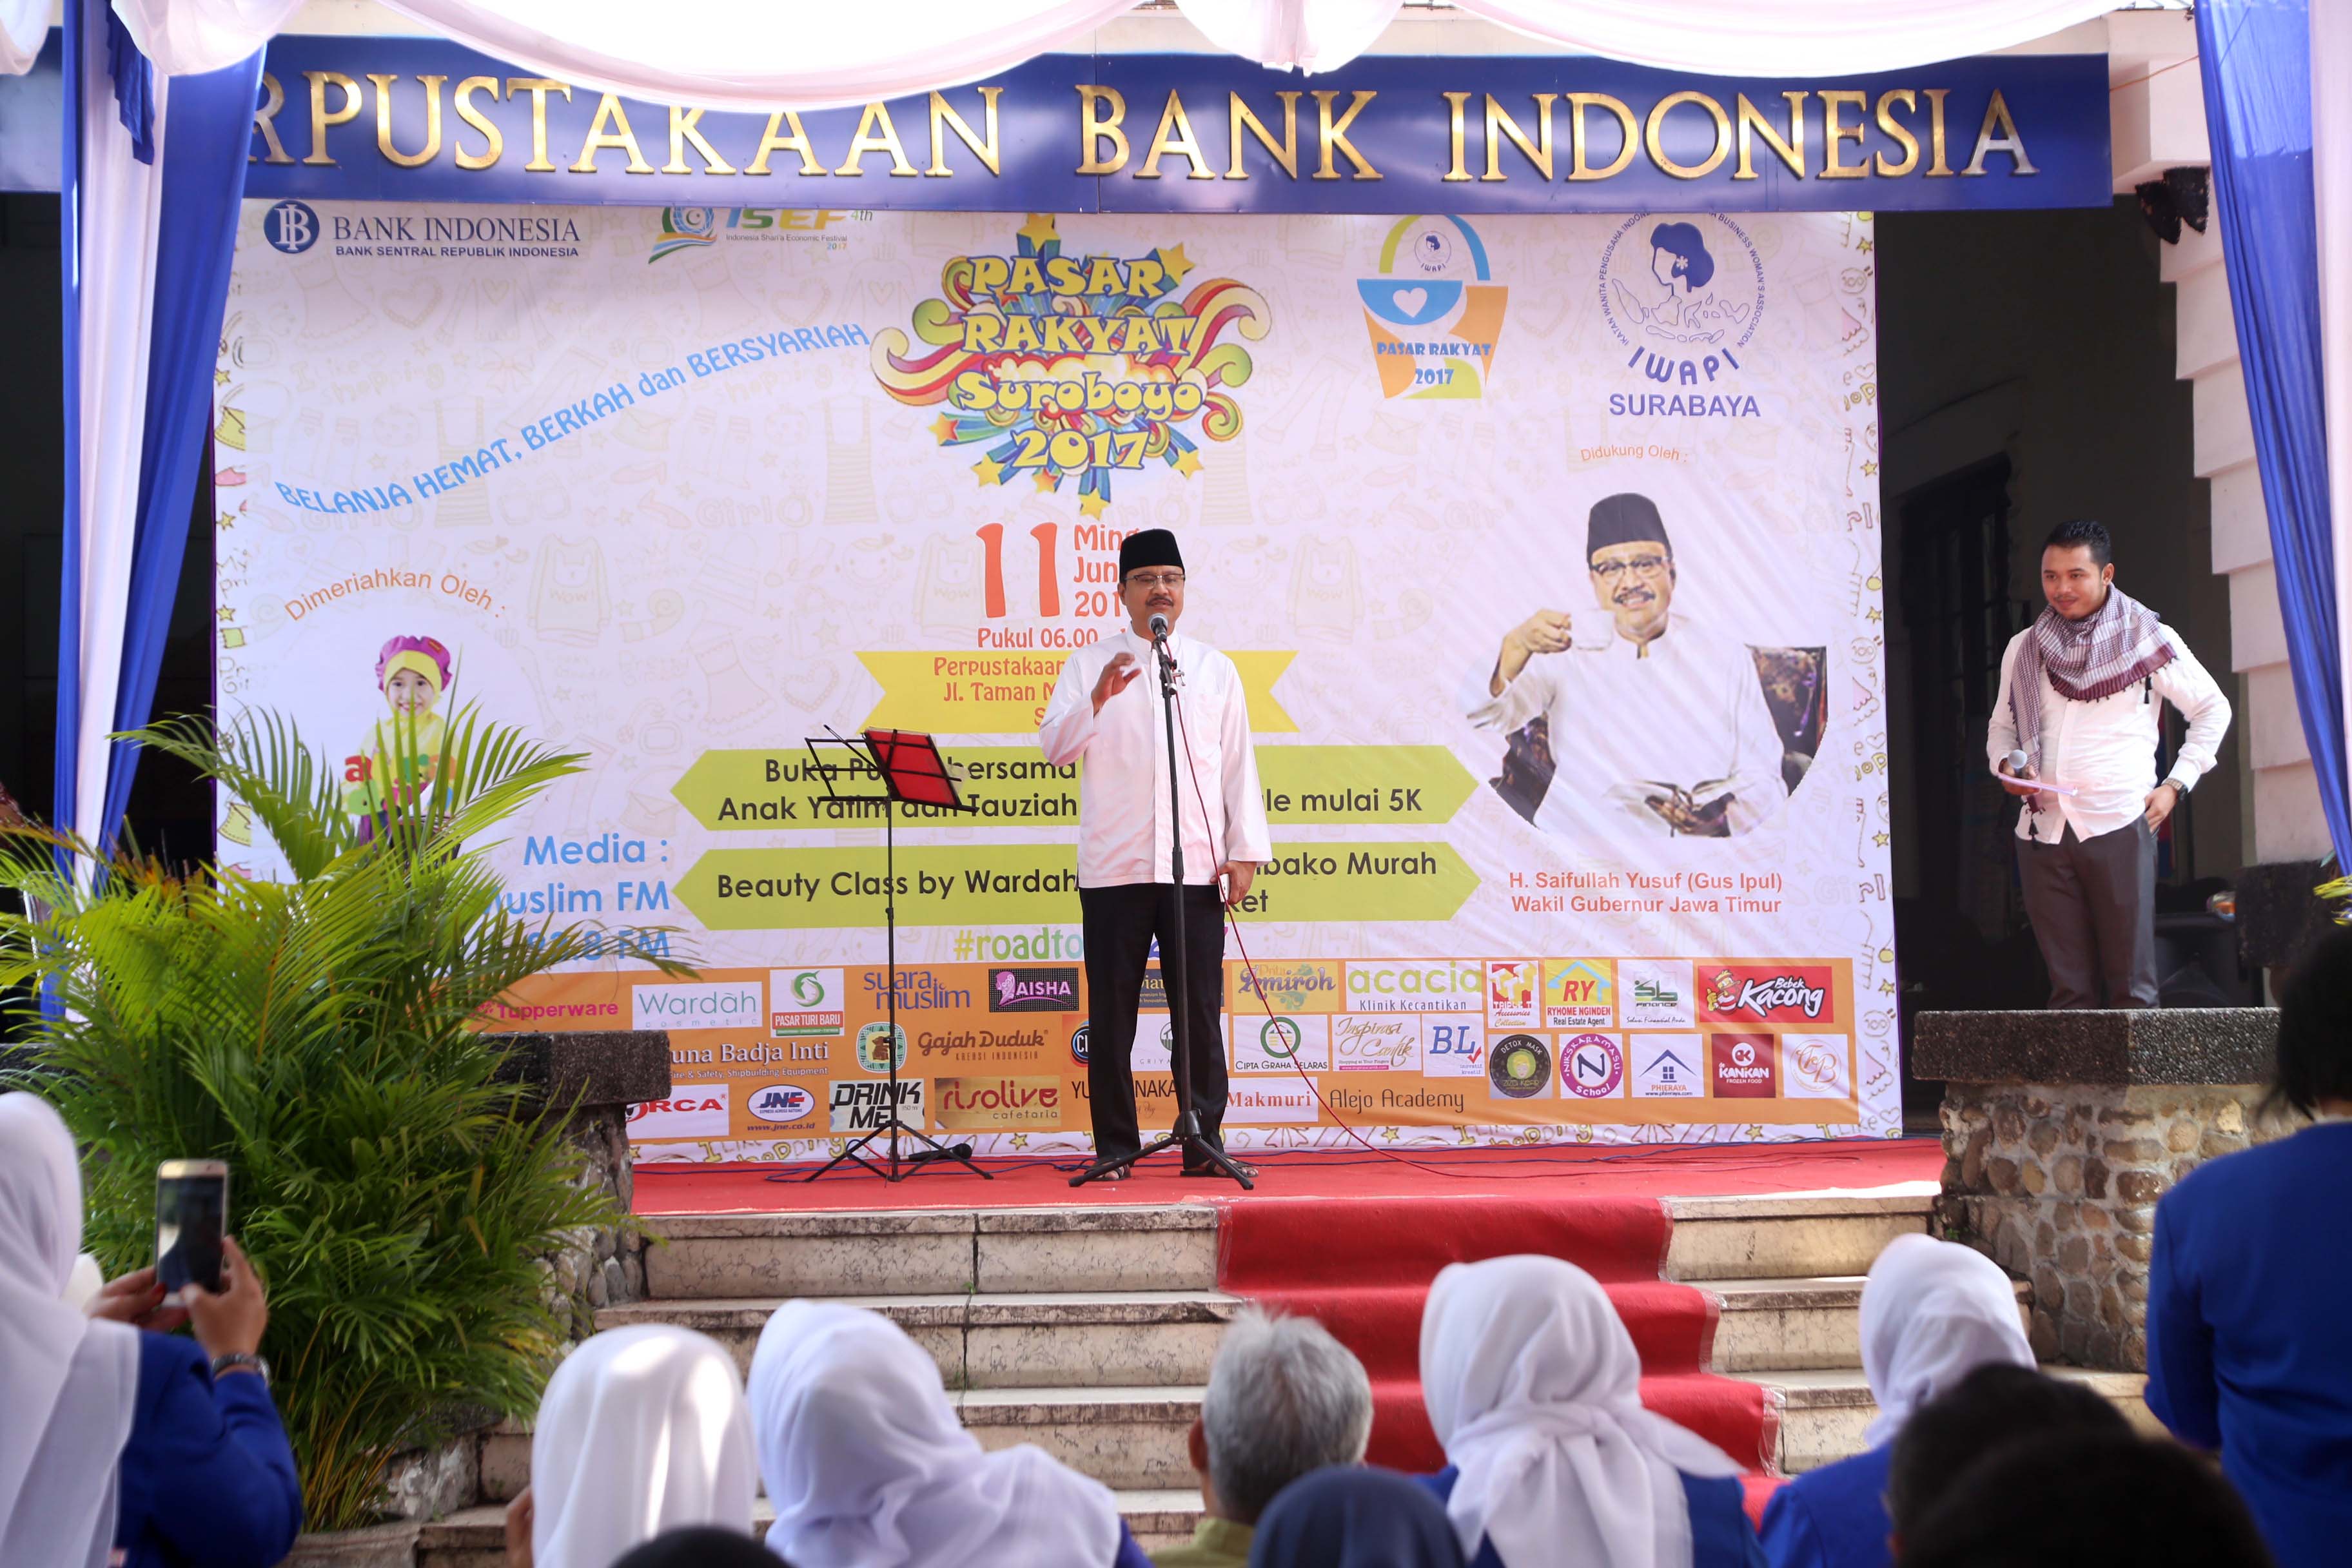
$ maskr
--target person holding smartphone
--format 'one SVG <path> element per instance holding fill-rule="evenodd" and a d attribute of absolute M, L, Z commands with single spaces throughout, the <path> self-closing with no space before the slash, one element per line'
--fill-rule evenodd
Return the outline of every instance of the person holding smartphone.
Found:
<path fill-rule="evenodd" d="M 289 1553 L 302 1522 L 300 1487 L 259 1352 L 268 1316 L 263 1286 L 233 1238 L 222 1237 L 218 1289 L 191 1281 L 173 1306 L 150 1267 L 107 1283 L 84 1313 L 61 1300 L 81 1244 L 81 1194 L 75 1142 L 56 1110 L 31 1093 L 0 1094 L 0 1563 L 101 1568 L 111 1560 L 131 1568 L 267 1568 Z"/>

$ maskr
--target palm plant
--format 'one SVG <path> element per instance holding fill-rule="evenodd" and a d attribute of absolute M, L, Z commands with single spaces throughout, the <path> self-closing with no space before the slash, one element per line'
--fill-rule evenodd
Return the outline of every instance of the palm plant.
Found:
<path fill-rule="evenodd" d="M 339 770 L 321 767 L 291 723 L 257 712 L 219 735 L 194 720 L 162 723 L 131 738 L 186 762 L 247 804 L 285 854 L 289 880 L 259 881 L 220 869 L 183 873 L 127 855 L 94 883 L 59 868 L 64 840 L 42 829 L 0 830 L 0 881 L 23 893 L 31 914 L 0 916 L 0 981 L 47 987 L 54 1005 L 23 1018 L 40 1064 L 16 1082 L 50 1097 L 89 1151 L 88 1236 L 110 1274 L 151 1258 L 153 1169 L 165 1157 L 221 1158 L 231 1164 L 235 1228 L 268 1285 L 277 1394 L 299 1466 L 312 1529 L 345 1529 L 373 1521 L 386 1460 L 403 1447 L 441 1440 L 467 1413 L 530 1411 L 572 1322 L 543 1262 L 573 1228 L 625 1222 L 602 1190 L 581 1182 L 562 1106 L 539 1105 L 530 1087 L 501 1081 L 499 1037 L 476 1032 L 477 1014 L 522 979 L 587 953 L 589 928 L 523 924 L 502 911 L 481 838 L 578 763 L 461 710 L 418 783 L 383 792 L 372 817 L 351 815 Z"/>

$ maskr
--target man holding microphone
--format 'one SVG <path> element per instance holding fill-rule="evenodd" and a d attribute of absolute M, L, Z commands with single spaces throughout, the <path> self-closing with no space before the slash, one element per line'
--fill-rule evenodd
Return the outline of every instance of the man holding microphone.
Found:
<path fill-rule="evenodd" d="M 1243 685 L 1227 656 L 1173 630 L 1184 609 L 1185 573 L 1174 535 L 1157 528 L 1131 534 L 1121 545 L 1119 597 L 1130 619 L 1122 630 L 1071 655 L 1061 671 L 1039 730 L 1045 756 L 1057 766 L 1082 760 L 1077 867 L 1089 1005 L 1088 1099 L 1097 1162 L 1132 1154 L 1141 1148 L 1130 1061 L 1142 982 L 1155 937 L 1167 953 L 1180 917 L 1186 965 L 1181 998 L 1170 976 L 1170 1007 L 1185 1007 L 1189 1089 L 1203 1138 L 1218 1150 L 1228 1090 L 1221 1019 L 1223 945 L 1223 906 L 1246 897 L 1255 870 L 1271 854 Z M 1177 670 L 1177 789 L 1185 886 L 1174 887 L 1168 749 L 1154 661 L 1154 620 L 1160 620 Z M 1184 1175 L 1219 1174 L 1187 1152 Z M 1125 1179 L 1129 1166 L 1099 1179 Z"/>
<path fill-rule="evenodd" d="M 2153 921 L 2156 832 L 2213 763 L 2232 715 L 2229 701 L 2175 631 L 2114 585 L 2111 537 L 2102 524 L 2087 519 L 2059 525 L 2042 552 L 2042 581 L 2048 607 L 2005 650 L 1988 738 L 1988 759 L 2006 792 L 2025 801 L 2017 829 L 2020 874 L 2028 915 L 2052 976 L 2052 1008 L 2100 1007 L 2127 1008 L 2152 1007 L 2159 1003 Z M 2189 728 L 2166 779 L 2157 783 L 2154 763 L 2162 700 L 2184 713 Z"/>

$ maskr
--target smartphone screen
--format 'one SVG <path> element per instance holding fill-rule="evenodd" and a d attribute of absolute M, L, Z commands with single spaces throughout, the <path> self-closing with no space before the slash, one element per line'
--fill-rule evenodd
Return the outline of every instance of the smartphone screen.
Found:
<path fill-rule="evenodd" d="M 215 1293 L 222 1288 L 223 1240 L 227 1222 L 227 1166 L 223 1161 L 163 1161 L 158 1170 L 155 1248 L 157 1279 L 167 1289 L 174 1291 L 192 1282 Z"/>

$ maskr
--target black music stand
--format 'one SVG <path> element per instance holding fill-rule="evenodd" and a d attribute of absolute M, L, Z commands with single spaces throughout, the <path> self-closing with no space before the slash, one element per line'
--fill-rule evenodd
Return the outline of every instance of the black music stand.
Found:
<path fill-rule="evenodd" d="M 954 1160 L 988 1180 L 993 1175 L 919 1129 L 905 1125 L 899 1114 L 898 1065 L 901 1034 L 896 1021 L 895 878 L 895 811 L 898 805 L 916 805 L 935 810 L 966 812 L 977 809 L 961 800 L 955 777 L 929 733 L 868 728 L 858 740 L 830 735 L 803 741 L 829 798 L 878 801 L 885 826 L 886 856 L 885 906 L 887 1034 L 886 1039 L 889 1106 L 883 1122 L 850 1143 L 843 1152 L 803 1180 L 813 1182 L 849 1160 L 893 1184 L 920 1169 Z M 880 796 L 844 796 L 834 789 L 835 773 L 870 771 L 880 779 L 884 792 Z M 863 1156 L 858 1151 L 886 1131 L 889 1134 L 887 1166 Z M 826 763 L 818 753 L 820 744 L 845 750 L 853 761 L 845 763 Z M 902 1134 L 924 1146 L 901 1159 L 898 1143 Z"/>
<path fill-rule="evenodd" d="M 1162 977 L 1171 1014 L 1172 1081 L 1178 1110 L 1170 1132 L 1129 1154 L 1101 1159 L 1069 1181 L 1072 1187 L 1124 1171 L 1145 1157 L 1171 1148 L 1178 1150 L 1183 1164 L 1202 1175 L 1222 1174 L 1234 1180 L 1244 1190 L 1253 1190 L 1253 1182 L 1219 1146 L 1208 1142 L 1192 1102 L 1189 1067 L 1190 975 L 1185 940 L 1183 833 L 1174 707 L 1179 672 L 1167 641 L 1167 621 L 1154 616 L 1154 657 L 1160 680 L 1168 760 L 1171 833 L 1170 896 L 1173 911 L 1162 953 Z"/>

